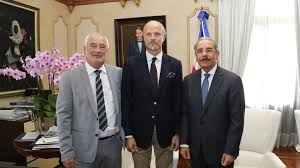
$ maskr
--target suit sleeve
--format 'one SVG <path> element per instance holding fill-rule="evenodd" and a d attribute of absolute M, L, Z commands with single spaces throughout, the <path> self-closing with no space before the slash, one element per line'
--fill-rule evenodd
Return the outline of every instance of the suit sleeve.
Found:
<path fill-rule="evenodd" d="M 69 78 L 68 79 L 66 75 L 63 75 L 60 84 L 59 92 L 56 105 L 57 119 L 58 134 L 60 149 L 61 157 L 62 161 L 69 160 L 67 159 L 75 158 L 75 153 L 73 149 L 72 142 L 71 128 L 73 108 L 73 104 L 72 89 L 71 87 L 72 85 Z"/>
<path fill-rule="evenodd" d="M 131 122 L 132 101 L 132 84 L 131 73 L 130 68 L 127 62 L 124 65 L 122 73 L 122 77 L 121 94 L 121 102 L 122 120 L 122 126 L 124 130 L 125 134 L 125 136 L 132 135 Z"/>
<path fill-rule="evenodd" d="M 227 139 L 225 147 L 225 153 L 232 155 L 236 157 L 238 156 L 239 152 L 239 147 L 243 131 L 244 121 L 244 117 L 245 105 L 244 94 L 243 85 L 241 80 L 238 76 L 233 82 L 230 89 L 231 89 L 228 97 L 228 101 L 230 124 L 227 136 Z"/>
<path fill-rule="evenodd" d="M 189 100 L 188 95 L 187 79 L 185 78 L 183 82 L 183 90 L 182 107 L 182 112 L 181 123 L 180 140 L 180 144 L 189 144 L 188 141 L 188 123 L 189 123 L 188 118 L 188 108 L 189 110 L 188 103 L 189 105 L 188 100 Z"/>
<path fill-rule="evenodd" d="M 182 66 L 180 61 L 177 65 L 176 70 L 176 79 L 175 86 L 174 105 L 175 109 L 174 107 L 176 118 L 176 122 L 175 133 L 180 133 L 180 118 L 182 111 L 182 78 Z"/>

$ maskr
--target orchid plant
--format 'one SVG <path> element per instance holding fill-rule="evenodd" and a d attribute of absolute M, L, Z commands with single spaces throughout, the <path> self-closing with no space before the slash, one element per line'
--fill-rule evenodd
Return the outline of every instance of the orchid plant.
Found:
<path fill-rule="evenodd" d="M 24 62 L 21 63 L 23 63 L 23 67 L 30 76 L 34 77 L 38 77 L 42 79 L 46 77 L 48 77 L 47 78 L 49 82 L 49 89 L 53 90 L 55 85 L 59 84 L 59 82 L 61 78 L 61 76 L 64 71 L 72 69 L 78 67 L 85 62 L 85 59 L 82 54 L 78 53 L 74 53 L 69 59 L 67 59 L 63 56 L 62 56 L 57 48 L 54 48 L 50 51 L 37 52 L 34 58 L 28 57 L 26 57 Z"/>
<path fill-rule="evenodd" d="M 7 68 L 3 68 L 5 69 L 0 69 L 0 77 L 1 75 L 4 76 L 9 76 L 17 80 L 20 80 L 26 78 L 26 73 L 17 69 Z"/>
<path fill-rule="evenodd" d="M 17 69 L 8 68 L 0 69 L 0 76 L 8 76 L 18 80 L 25 79 L 27 74 L 33 77 L 38 77 L 36 78 L 42 79 L 47 78 L 49 83 L 49 89 L 53 91 L 55 85 L 59 84 L 61 77 L 62 73 L 65 71 L 76 68 L 85 63 L 85 58 L 82 54 L 78 53 L 74 53 L 69 59 L 66 59 L 60 52 L 57 48 L 54 48 L 50 51 L 46 50 L 46 51 L 36 53 L 34 58 L 27 56 L 24 61 L 21 59 L 22 66 L 26 72 L 21 71 Z M 34 107 L 29 109 L 34 113 L 36 117 L 55 117 L 55 109 L 56 95 L 50 94 L 47 99 L 41 95 L 36 95 L 33 99 Z"/>
<path fill-rule="evenodd" d="M 22 60 L 21 59 L 22 66 L 25 70 L 26 72 L 24 72 L 17 69 L 8 68 L 0 69 L 0 75 L 5 76 L 9 76 L 17 80 L 20 80 L 26 78 L 26 73 L 27 72 L 30 76 L 35 77 L 37 77 L 41 79 L 47 78 L 49 82 L 49 89 L 53 89 L 55 84 L 56 85 L 60 83 L 59 82 L 61 78 L 61 76 L 64 71 L 72 69 L 78 67 L 85 62 L 85 59 L 82 54 L 76 52 L 68 59 L 67 60 L 64 56 L 60 55 L 60 51 L 56 48 L 54 48 L 50 51 L 47 50 L 42 52 L 37 52 L 34 58 L 27 56 L 24 61 Z"/>

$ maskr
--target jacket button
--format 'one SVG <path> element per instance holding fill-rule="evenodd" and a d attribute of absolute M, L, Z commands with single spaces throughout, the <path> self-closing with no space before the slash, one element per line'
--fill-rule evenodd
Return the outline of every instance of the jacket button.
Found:
<path fill-rule="evenodd" d="M 152 119 L 155 119 L 155 116 L 152 116 Z"/>
<path fill-rule="evenodd" d="M 95 135 L 96 136 L 98 136 L 97 132 Z"/>

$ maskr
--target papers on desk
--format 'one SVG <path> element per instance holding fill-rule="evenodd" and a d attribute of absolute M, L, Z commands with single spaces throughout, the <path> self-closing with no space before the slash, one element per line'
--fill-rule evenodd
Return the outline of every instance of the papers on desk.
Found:
<path fill-rule="evenodd" d="M 12 109 L 10 110 L 0 110 L 0 119 L 12 121 L 20 120 L 26 118 L 28 118 L 29 117 L 28 112 L 27 110 L 21 109 Z"/>
<path fill-rule="evenodd" d="M 36 141 L 32 149 L 33 150 L 45 149 L 54 148 L 59 148 L 59 143 L 57 133 L 57 127 L 53 126 L 55 127 L 51 127 L 48 132 L 47 132 L 45 136 L 43 136 Z"/>
<path fill-rule="evenodd" d="M 39 132 L 26 132 L 26 134 L 20 139 L 23 141 L 33 141 L 39 136 Z"/>
<path fill-rule="evenodd" d="M 33 150 L 45 149 L 54 148 L 59 148 L 58 138 L 47 138 L 41 137 L 34 145 L 32 149 Z"/>

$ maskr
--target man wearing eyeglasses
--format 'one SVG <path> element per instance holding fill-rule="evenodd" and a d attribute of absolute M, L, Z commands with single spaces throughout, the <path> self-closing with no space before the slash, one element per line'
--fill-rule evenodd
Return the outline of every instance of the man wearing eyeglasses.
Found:
<path fill-rule="evenodd" d="M 234 161 L 239 153 L 239 147 L 243 130 L 244 120 L 244 113 L 245 107 L 243 85 L 240 77 L 235 74 L 224 69 L 217 65 L 219 54 L 218 48 L 216 43 L 214 40 L 207 38 L 202 38 L 194 45 L 196 59 L 201 68 L 195 72 L 185 77 L 183 85 L 183 113 L 182 120 L 180 154 L 185 159 L 191 159 L 191 166 L 196 168 L 220 168 L 224 167 L 229 168 L 233 168 Z"/>
<path fill-rule="evenodd" d="M 135 168 L 149 168 L 151 159 L 153 145 L 155 155 L 157 168 L 170 168 L 172 165 L 173 155 L 173 151 L 177 150 L 179 146 L 179 134 L 180 120 L 179 118 L 181 106 L 182 70 L 180 61 L 162 52 L 162 45 L 166 37 L 166 32 L 162 24 L 156 21 L 149 21 L 144 27 L 144 40 L 146 48 L 146 52 L 141 56 L 129 58 L 124 65 L 122 83 L 122 115 L 123 119 L 122 123 L 125 133 L 126 142 L 126 147 L 132 154 Z"/>
<path fill-rule="evenodd" d="M 122 72 L 121 68 L 105 64 L 108 56 L 109 43 L 107 37 L 98 33 L 92 33 L 86 36 L 84 43 L 84 54 L 86 58 L 86 63 L 82 65 L 78 68 L 64 73 L 61 80 L 56 108 L 57 114 L 58 135 L 60 144 L 61 159 L 66 168 L 121 168 L 121 159 L 122 139 L 124 139 L 124 133 L 121 124 L 121 86 Z"/>

